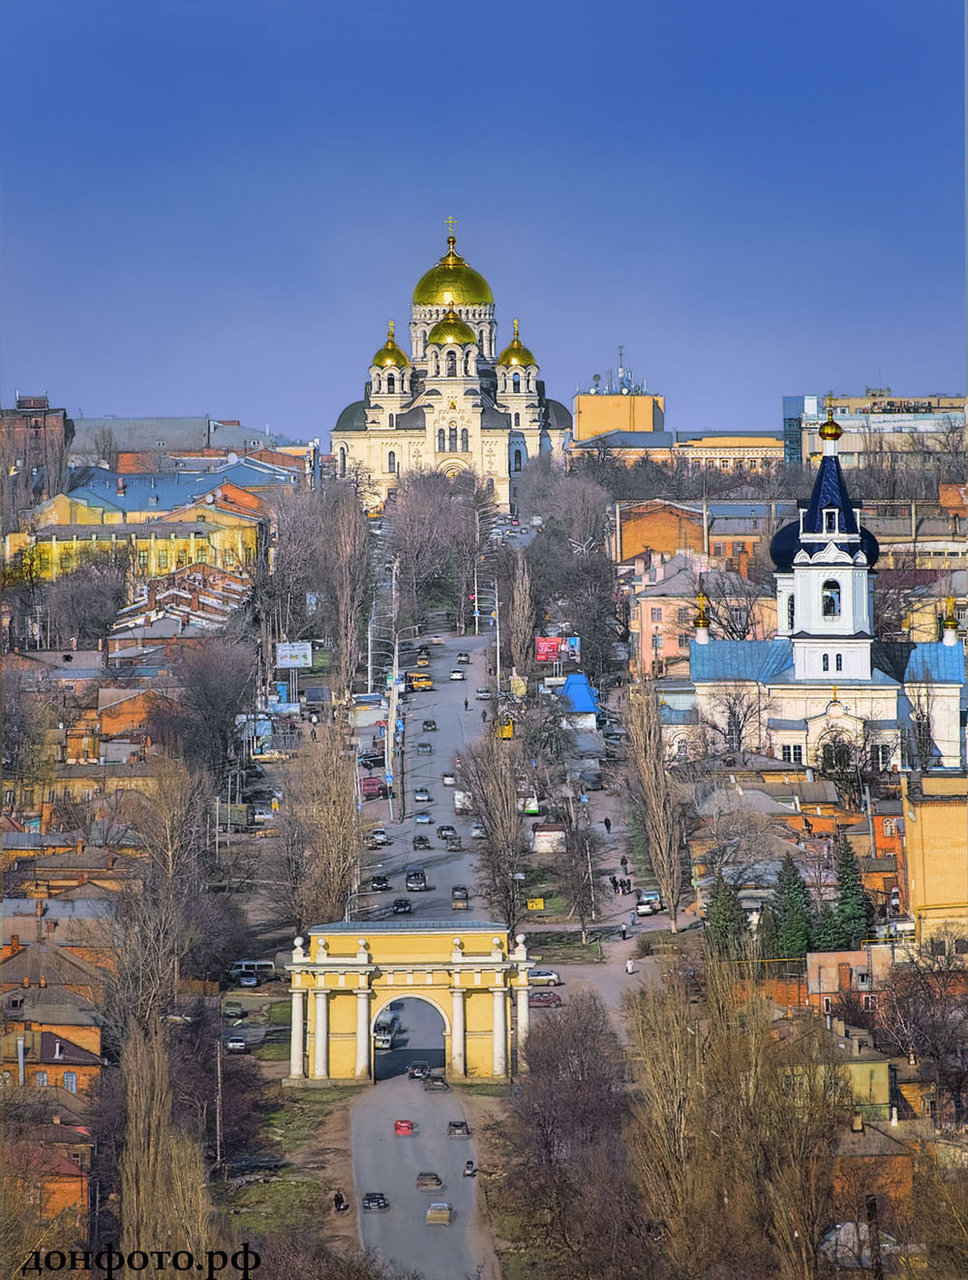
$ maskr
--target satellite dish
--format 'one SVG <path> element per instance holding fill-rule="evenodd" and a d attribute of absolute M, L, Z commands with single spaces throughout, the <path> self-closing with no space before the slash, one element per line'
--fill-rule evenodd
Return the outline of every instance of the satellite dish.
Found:
<path fill-rule="evenodd" d="M 230 451 L 227 455 L 227 461 L 230 465 L 238 463 L 239 459 L 239 455 L 235 451 Z"/>
<path fill-rule="evenodd" d="M 205 495 L 205 502 L 208 504 L 213 504 L 215 500 L 215 496 L 212 492 Z"/>

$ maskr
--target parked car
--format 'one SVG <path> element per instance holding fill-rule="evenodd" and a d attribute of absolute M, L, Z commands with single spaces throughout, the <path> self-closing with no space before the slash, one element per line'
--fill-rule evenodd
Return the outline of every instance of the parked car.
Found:
<path fill-rule="evenodd" d="M 429 791 L 426 787 L 418 787 L 414 793 L 414 800 L 418 803 L 432 803 L 432 797 Z"/>
<path fill-rule="evenodd" d="M 377 827 L 370 832 L 370 843 L 375 846 L 385 846 L 389 844 L 389 836 L 385 828 Z"/>
<path fill-rule="evenodd" d="M 435 719 L 424 719 L 422 723 L 422 731 L 427 732 L 432 732 L 437 730 L 437 724 Z"/>
<path fill-rule="evenodd" d="M 432 754 L 433 750 L 432 744 L 428 742 L 419 742 L 417 746 L 417 751 L 419 755 L 428 755 Z"/>
<path fill-rule="evenodd" d="M 432 815 L 426 811 L 417 811 L 414 815 L 415 822 L 419 825 L 428 825 L 432 823 Z"/>
<path fill-rule="evenodd" d="M 487 837 L 485 827 L 480 823 L 473 823 L 470 830 L 470 839 L 486 839 Z"/>
<path fill-rule="evenodd" d="M 561 985 L 562 981 L 558 973 L 551 969 L 536 969 L 531 970 L 529 976 L 529 981 L 531 985 L 538 986 L 556 986 Z"/>
<path fill-rule="evenodd" d="M 238 983 L 239 987 L 250 988 L 257 988 L 259 985 L 259 977 L 254 973 L 244 973 L 239 976 Z"/>
<path fill-rule="evenodd" d="M 226 1041 L 226 1051 L 229 1053 L 241 1053 L 243 1054 L 248 1052 L 248 1045 L 245 1037 L 238 1035 L 232 1035 Z"/>
<path fill-rule="evenodd" d="M 371 877 L 370 882 L 370 888 L 372 892 L 384 892 L 390 890 L 390 882 L 387 876 L 378 874 Z"/>
<path fill-rule="evenodd" d="M 490 701 L 492 698 L 492 694 L 490 688 L 481 687 L 476 690 L 475 695 L 475 699 L 481 701 Z"/>
<path fill-rule="evenodd" d="M 456 784 L 456 775 L 452 772 L 444 772 L 441 779 L 443 787 L 454 787 Z"/>
<path fill-rule="evenodd" d="M 641 891 L 635 910 L 638 917 L 648 917 L 659 913 L 662 909 L 661 899 L 659 893 L 655 891 Z"/>
<path fill-rule="evenodd" d="M 376 750 L 362 753 L 358 755 L 357 759 L 359 767 L 368 768 L 375 768 L 383 766 L 385 762 L 385 752 Z"/>
<path fill-rule="evenodd" d="M 241 1018 L 246 1015 L 240 1000 L 230 998 L 223 1001 L 222 1008 L 222 1014 L 225 1019 L 236 1019 Z"/>
<path fill-rule="evenodd" d="M 383 780 L 370 777 L 361 780 L 361 793 L 364 801 L 381 798 L 386 798 L 388 794 L 388 789 L 387 785 Z"/>
<path fill-rule="evenodd" d="M 415 1060 L 408 1065 L 407 1073 L 409 1080 L 418 1079 L 422 1080 L 430 1070 L 430 1065 L 428 1061 L 424 1060 Z"/>
<path fill-rule="evenodd" d="M 412 910 L 412 905 L 408 898 L 398 898 L 393 901 L 392 910 L 392 914 L 409 914 Z"/>
<path fill-rule="evenodd" d="M 465 673 L 459 668 L 455 668 L 450 671 L 449 678 L 452 681 L 464 681 L 466 677 Z"/>
<path fill-rule="evenodd" d="M 258 823 L 263 823 L 271 821 L 275 815 L 270 802 L 261 802 L 254 804 L 252 810 L 253 822 Z"/>
<path fill-rule="evenodd" d="M 463 651 L 457 653 L 456 662 L 461 665 L 466 665 L 470 663 L 470 653 Z"/>
<path fill-rule="evenodd" d="M 431 1072 L 425 1076 L 423 1083 L 423 1087 L 425 1091 L 449 1091 L 449 1086 L 446 1080 L 442 1075 Z"/>
<path fill-rule="evenodd" d="M 532 1007 L 562 1007 L 563 1002 L 561 996 L 555 992 L 549 991 L 534 992 L 529 994 L 529 1005 Z"/>

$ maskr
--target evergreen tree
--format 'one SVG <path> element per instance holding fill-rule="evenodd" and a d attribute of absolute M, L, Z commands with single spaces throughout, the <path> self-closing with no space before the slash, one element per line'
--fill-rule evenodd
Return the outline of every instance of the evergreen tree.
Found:
<path fill-rule="evenodd" d="M 819 912 L 813 929 L 811 945 L 813 950 L 825 952 L 843 950 L 849 948 L 849 937 L 845 932 L 841 921 L 834 908 L 828 903 L 824 903 Z"/>
<path fill-rule="evenodd" d="M 747 918 L 734 887 L 727 882 L 720 870 L 710 893 L 707 915 L 707 926 L 713 947 L 719 954 L 727 954 L 736 951 L 747 933 Z"/>
<path fill-rule="evenodd" d="M 775 953 L 778 958 L 800 957 L 806 955 L 810 943 L 813 909 L 808 888 L 791 855 L 787 853 L 779 869 L 776 886 L 770 903 L 775 922 Z"/>
<path fill-rule="evenodd" d="M 776 948 L 776 918 L 772 907 L 768 901 L 762 905 L 756 930 L 756 938 L 760 957 L 764 959 L 772 958 L 778 955 Z"/>
<path fill-rule="evenodd" d="M 840 925 L 845 947 L 856 948 L 868 934 L 875 917 L 874 907 L 864 889 L 859 865 L 856 856 L 843 834 L 839 836 L 837 859 L 837 888 L 834 911 Z"/>

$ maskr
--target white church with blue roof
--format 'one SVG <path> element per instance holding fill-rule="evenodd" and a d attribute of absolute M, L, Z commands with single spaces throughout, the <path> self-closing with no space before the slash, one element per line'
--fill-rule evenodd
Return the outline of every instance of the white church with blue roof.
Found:
<path fill-rule="evenodd" d="M 880 771 L 908 768 L 958 769 L 964 766 L 965 655 L 950 608 L 944 623 L 943 640 L 934 643 L 880 642 L 873 633 L 873 580 L 879 549 L 875 537 L 859 523 L 859 508 L 852 504 L 836 450 L 842 429 L 830 413 L 820 432 L 824 452 L 809 504 L 799 506 L 799 519 L 779 529 L 771 544 L 777 592 L 778 635 L 768 640 L 713 640 L 701 601 L 690 653 L 690 690 L 668 694 L 662 709 L 667 739 L 679 759 L 695 755 L 702 727 L 713 728 L 720 743 L 730 750 L 756 750 L 794 764 L 825 767 L 832 763 L 831 754 L 851 747 Z"/>

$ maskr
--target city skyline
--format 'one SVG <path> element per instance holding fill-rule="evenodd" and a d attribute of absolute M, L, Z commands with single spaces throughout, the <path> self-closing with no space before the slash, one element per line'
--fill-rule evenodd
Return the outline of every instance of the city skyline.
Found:
<path fill-rule="evenodd" d="M 852 392 L 887 383 L 899 394 L 964 391 L 961 11 L 913 13 L 900 3 L 813 6 L 807 15 L 781 15 L 757 0 L 736 11 L 647 13 L 627 3 L 611 5 L 591 32 L 578 5 L 533 5 L 491 24 L 458 10 L 439 19 L 382 3 L 337 14 L 306 3 L 222 5 L 92 3 L 83 10 L 51 0 L 5 12 L 4 45 L 17 51 L 0 90 L 7 127 L 2 160 L 2 399 L 44 390 L 75 414 L 137 416 L 210 413 L 297 437 L 327 436 L 341 408 L 354 398 L 391 317 L 405 335 L 413 284 L 444 250 L 446 216 L 455 216 L 459 250 L 493 287 L 502 342 L 516 315 L 551 396 L 566 401 L 617 364 L 619 343 L 635 376 L 666 397 L 668 428 L 780 430 L 782 394 Z"/>

